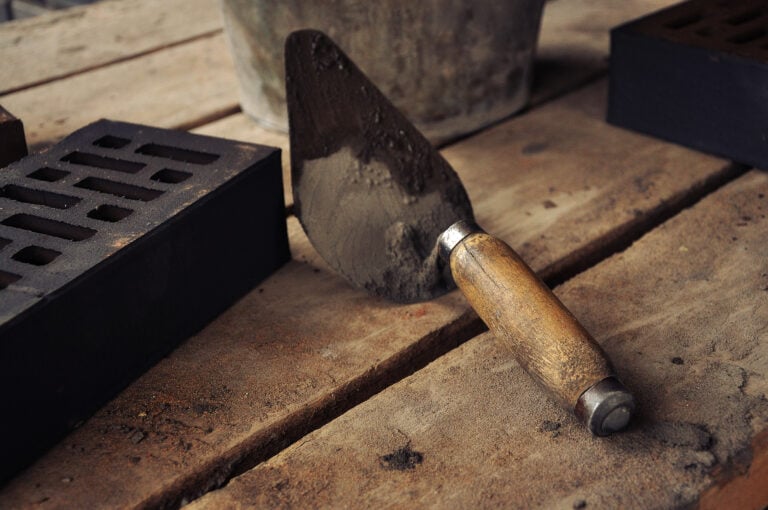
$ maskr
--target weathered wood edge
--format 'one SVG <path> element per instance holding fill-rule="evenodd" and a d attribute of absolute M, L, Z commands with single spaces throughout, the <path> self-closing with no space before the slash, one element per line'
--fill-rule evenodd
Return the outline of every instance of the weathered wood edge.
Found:
<path fill-rule="evenodd" d="M 451 506 L 488 508 L 500 506 L 558 508 L 591 508 L 678 508 L 698 504 L 702 508 L 763 508 L 768 502 L 765 480 L 768 427 L 765 326 L 768 310 L 768 269 L 763 256 L 768 208 L 768 175 L 753 170 L 641 238 L 632 247 L 586 271 L 556 290 L 565 303 L 587 321 L 640 399 L 642 415 L 630 431 L 607 438 L 592 438 L 569 413 L 542 399 L 541 392 L 488 334 L 473 339 L 417 373 L 393 385 L 266 462 L 192 504 L 189 508 L 289 507 L 296 503 L 314 507 L 345 506 Z"/>
<path fill-rule="evenodd" d="M 101 118 L 106 118 L 167 128 L 186 129 L 229 115 L 239 110 L 237 97 L 238 91 L 233 65 L 222 34 L 215 34 L 144 56 L 1 97 L 3 104 L 24 122 L 27 130 L 27 139 L 31 150 L 39 150 L 54 143 L 69 133 Z"/>
<path fill-rule="evenodd" d="M 465 302 L 455 293 L 431 303 L 399 307 L 369 298 L 349 288 L 323 265 L 306 241 L 295 219 L 289 221 L 295 259 L 202 332 L 158 364 L 28 471 L 7 486 L 0 498 L 22 507 L 29 497 L 89 506 L 94 495 L 114 505 L 174 504 L 202 493 L 283 447 L 281 440 L 305 433 L 283 429 L 281 424 L 300 424 L 290 416 L 333 416 L 345 411 L 344 402 L 356 402 L 355 392 L 366 386 L 377 392 L 378 379 L 395 380 L 420 367 L 412 353 L 438 349 L 422 357 L 424 363 L 442 354 L 441 342 L 459 342 L 477 333 L 478 320 L 468 315 Z M 479 220 L 514 246 L 538 270 L 585 244 L 593 244 L 617 225 L 634 222 L 675 195 L 715 175 L 729 174 L 729 163 L 610 127 L 602 121 L 605 88 L 599 83 L 445 150 L 473 196 Z M 607 140 L 608 148 L 593 148 L 594 139 Z M 98 477 L 93 477 L 94 466 L 107 462 L 111 469 L 97 469 Z M 510 160 L 516 162 L 517 172 L 504 171 Z M 391 329 L 406 317 L 415 322 Z M 66 477 L 78 481 L 62 486 L 58 481 Z M 540 145 L 542 133 L 548 137 L 548 146 Z M 458 322 L 463 329 L 444 329 Z M 276 442 L 276 447 L 260 442 L 265 439 Z M 244 396 L 257 389 L 262 396 Z M 167 444 L 170 437 L 180 443 Z M 622 161 L 620 169 L 611 162 Z"/>
<path fill-rule="evenodd" d="M 32 18 L 5 23 L 0 31 L 0 51 L 3 55 L 3 64 L 0 68 L 0 96 L 50 82 L 144 55 L 221 31 L 223 27 L 216 0 L 133 0 L 129 2 L 109 1 L 87 6 L 79 6 L 60 11 L 54 11 Z"/>
<path fill-rule="evenodd" d="M 751 443 L 750 447 L 743 451 L 743 456 L 749 459 L 746 463 L 736 461 L 713 474 L 716 482 L 702 493 L 697 504 L 701 510 L 716 510 L 726 508 L 736 508 L 760 510 L 768 507 L 768 441 L 768 429 L 756 434 Z"/>

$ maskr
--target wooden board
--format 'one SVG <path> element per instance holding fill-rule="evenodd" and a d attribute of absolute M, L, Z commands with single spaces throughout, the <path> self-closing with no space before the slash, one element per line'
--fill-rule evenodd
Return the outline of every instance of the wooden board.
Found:
<path fill-rule="evenodd" d="M 19 506 L 47 498 L 51 505 L 93 506 L 95 499 L 108 506 L 148 505 L 197 496 L 226 479 L 231 473 L 276 453 L 280 448 L 479 332 L 480 325 L 457 292 L 428 303 L 398 306 L 349 288 L 319 261 L 293 218 L 289 225 L 294 260 L 150 371 L 0 493 L 0 504 Z M 678 206 L 691 189 L 694 197 L 705 182 L 733 176 L 734 168 L 726 162 L 608 126 L 602 121 L 606 85 L 601 83 L 547 105 L 445 150 L 473 197 L 478 219 L 521 251 L 536 270 L 552 272 L 574 253 L 598 251 L 614 232 L 639 228 L 658 210 Z"/>
<path fill-rule="evenodd" d="M 556 290 L 558 295 L 598 338 L 639 400 L 641 415 L 630 431 L 607 438 L 593 438 L 571 415 L 552 404 L 490 334 L 478 336 L 412 376 L 391 387 L 242 476 L 192 504 L 190 508 L 325 507 L 369 508 L 430 506 L 466 508 L 673 508 L 696 504 L 700 492 L 731 471 L 745 470 L 751 464 L 751 438 L 768 427 L 768 292 L 768 266 L 763 251 L 768 239 L 768 174 L 751 172 L 649 233 L 628 249 L 582 274 Z M 757 494 L 754 509 L 768 504 L 765 482 L 757 479 L 746 490 Z"/>
<path fill-rule="evenodd" d="M 158 3 L 143 0 L 129 10 L 127 3 L 112 2 L 12 23 L 9 29 L 0 31 L 0 51 L 11 74 L 0 78 L 0 84 L 19 82 L 13 86 L 2 86 L 3 90 L 22 90 L 2 96 L 3 103 L 25 122 L 28 130 L 28 143 L 34 149 L 49 145 L 70 132 L 100 118 L 144 123 L 161 127 L 184 128 L 199 126 L 238 110 L 237 83 L 231 59 L 222 34 L 217 32 L 221 22 L 213 0 L 196 0 L 179 8 L 178 1 Z M 601 16 L 573 16 L 574 12 L 593 13 L 595 6 L 587 0 L 547 4 L 542 29 L 537 87 L 533 100 L 542 102 L 594 77 L 604 71 L 608 45 L 608 28 L 619 22 L 669 4 L 671 0 L 635 0 L 623 4 L 621 8 L 603 9 Z M 235 138 L 237 130 L 219 126 L 211 130 Z M 53 78 L 42 70 L 55 69 Z M 156 19 L 152 24 L 136 20 Z"/>
<path fill-rule="evenodd" d="M 140 123 L 168 128 L 190 128 L 238 111 L 237 84 L 232 62 L 222 34 L 209 36 L 138 59 L 130 60 L 4 96 L 3 104 L 25 123 L 29 147 L 49 145 L 78 128 L 101 118 Z"/>
<path fill-rule="evenodd" d="M 609 51 L 609 29 L 627 21 L 676 3 L 675 0 L 625 0 L 618 4 L 607 4 L 603 2 L 590 0 L 563 0 L 559 1 L 548 1 L 545 6 L 536 58 L 537 60 L 534 75 L 534 88 L 550 80 L 550 76 L 564 74 L 577 83 L 584 83 L 598 75 L 604 73 L 607 68 Z M 535 92 L 531 100 L 536 101 Z"/>
<path fill-rule="evenodd" d="M 570 0 L 566 2 L 550 2 L 546 4 L 542 23 L 529 108 L 533 109 L 595 79 L 606 72 L 609 49 L 609 29 L 622 22 L 669 5 L 671 0 L 634 0 L 622 2 L 621 8 L 607 8 L 603 3 L 586 0 Z M 238 113 L 201 126 L 194 131 L 206 135 L 237 139 L 280 147 L 284 152 L 284 176 L 286 204 L 292 204 L 293 199 L 290 178 L 287 133 L 283 133 L 267 128 L 252 120 L 246 114 Z"/>
<path fill-rule="evenodd" d="M 546 280 L 564 272 L 570 274 L 575 267 L 620 247 L 638 231 L 661 221 L 673 211 L 686 205 L 703 191 L 738 175 L 743 169 L 720 160 L 609 126 L 604 122 L 606 83 L 602 81 L 530 113 L 516 122 L 509 122 L 465 142 L 446 148 L 442 153 L 458 172 L 475 207 L 476 217 L 482 227 L 510 243 Z"/>
<path fill-rule="evenodd" d="M 225 481 L 231 474 L 272 455 L 296 439 L 477 333 L 480 325 L 456 294 L 425 304 L 402 307 L 372 299 L 348 288 L 318 260 L 294 220 L 290 220 L 294 261 L 128 389 L 38 463 L 0 492 L 0 506 L 23 507 L 42 502 L 51 507 L 155 505 L 194 497 Z M 628 134 L 616 135 L 601 123 L 604 86 L 598 86 L 569 101 L 559 101 L 452 147 L 445 153 L 467 184 L 482 222 L 502 233 L 552 279 L 562 276 L 624 236 L 624 240 L 700 195 L 701 191 L 739 173 L 727 163 Z M 104 116 L 174 127 L 201 126 L 237 108 L 234 76 L 222 36 L 203 36 L 188 43 L 10 95 L 32 114 L 38 148 L 90 120 Z M 594 12 L 595 1 L 550 2 L 547 13 L 563 9 L 551 37 L 570 37 L 563 26 L 572 26 L 585 38 L 603 45 L 594 55 L 602 68 L 607 50 L 607 22 L 632 17 L 663 2 L 600 3 L 600 16 L 570 17 L 573 8 Z M 571 73 L 594 60 L 578 57 L 578 44 L 556 43 L 574 57 L 562 67 L 545 58 L 545 68 L 552 80 L 573 84 Z M 218 135 L 261 142 L 247 133 L 239 115 L 200 128 L 223 128 Z M 604 138 L 629 147 L 601 153 L 595 145 Z M 542 143 L 541 134 L 556 140 L 579 133 L 576 144 Z M 631 151 L 640 150 L 651 160 L 630 159 Z M 506 194 L 498 190 L 484 198 L 484 188 L 508 187 Z M 563 211 L 550 193 L 571 204 Z M 29 123 L 28 116 L 8 101 L 7 105 Z M 616 166 L 611 158 L 631 161 L 627 167 Z M 570 217 L 578 207 L 586 208 L 575 222 Z M 568 232 L 566 242 L 551 233 Z M 597 198 L 594 208 L 584 186 Z M 484 153 L 499 149 L 497 158 Z"/>
<path fill-rule="evenodd" d="M 86 7 L 77 7 L 5 24 L 0 32 L 0 52 L 3 56 L 3 64 L 0 68 L 0 95 L 37 85 L 131 58 L 220 31 L 222 24 L 216 0 L 133 0 L 129 2 L 113 0 Z"/>

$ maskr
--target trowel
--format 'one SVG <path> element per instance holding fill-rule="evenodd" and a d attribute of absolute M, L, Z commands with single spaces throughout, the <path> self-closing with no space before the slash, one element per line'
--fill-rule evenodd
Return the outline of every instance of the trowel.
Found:
<path fill-rule="evenodd" d="M 508 343 L 516 360 L 555 400 L 578 417 L 594 435 L 604 436 L 625 428 L 635 410 L 634 398 L 619 380 L 605 353 L 562 303 L 506 243 L 484 232 L 475 222 L 470 201 L 455 171 L 326 34 L 309 29 L 292 33 L 286 41 L 285 54 L 294 210 L 312 244 L 325 261 L 351 284 L 378 296 L 405 303 L 434 299 L 458 286 L 473 308 L 496 336 Z"/>

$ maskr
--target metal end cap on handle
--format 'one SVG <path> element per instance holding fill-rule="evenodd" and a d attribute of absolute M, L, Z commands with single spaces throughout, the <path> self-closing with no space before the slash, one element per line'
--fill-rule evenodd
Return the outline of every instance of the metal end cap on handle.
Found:
<path fill-rule="evenodd" d="M 448 227 L 438 238 L 438 250 L 440 258 L 446 262 L 449 262 L 451 253 L 456 246 L 464 239 L 471 234 L 485 232 L 473 220 L 461 220 Z"/>
<path fill-rule="evenodd" d="M 626 428 L 635 412 L 636 407 L 634 398 L 624 385 L 614 377 L 607 377 L 591 387 L 580 396 L 575 409 L 575 413 L 590 430 L 594 434 L 598 436 L 606 436 Z"/>

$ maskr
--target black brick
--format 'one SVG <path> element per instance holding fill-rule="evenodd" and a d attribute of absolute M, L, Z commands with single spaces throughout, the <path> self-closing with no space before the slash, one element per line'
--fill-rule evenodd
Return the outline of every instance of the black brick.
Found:
<path fill-rule="evenodd" d="M 690 0 L 613 29 L 611 33 L 611 56 L 608 122 L 753 166 L 768 168 L 768 9 L 768 0 L 727 1 L 723 0 Z"/>
<path fill-rule="evenodd" d="M 0 480 L 8 477 L 44 451 L 182 341 L 192 335 L 289 259 L 279 149 L 105 120 L 83 128 L 44 153 L 26 157 L 0 172 L 0 277 L 0 397 L 4 411 L 0 426 Z"/>
<path fill-rule="evenodd" d="M 20 159 L 28 154 L 23 126 L 22 122 L 0 106 L 0 168 Z"/>

